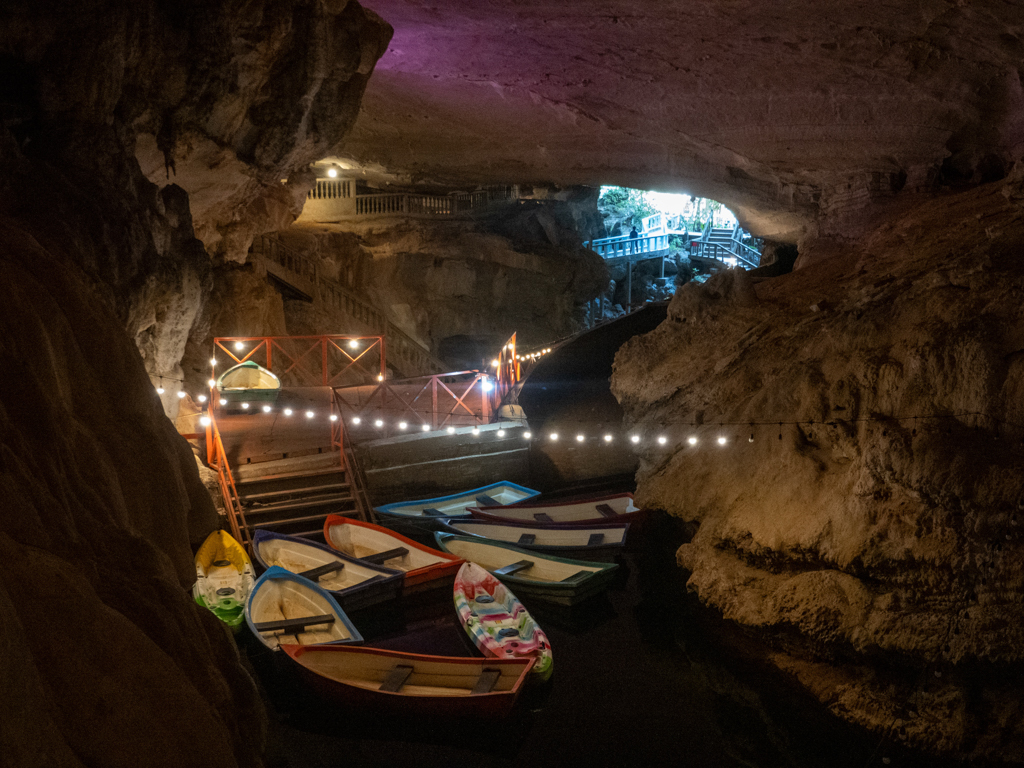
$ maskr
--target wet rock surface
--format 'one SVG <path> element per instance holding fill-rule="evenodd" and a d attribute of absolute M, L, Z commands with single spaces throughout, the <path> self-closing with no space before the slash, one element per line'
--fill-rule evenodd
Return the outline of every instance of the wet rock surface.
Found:
<path fill-rule="evenodd" d="M 1024 526 L 1024 415 L 1022 405 L 1024 331 L 1017 298 L 1024 292 L 1018 179 L 927 203 L 872 234 L 852 259 L 809 253 L 808 266 L 788 276 L 757 282 L 741 271 L 722 272 L 703 285 L 684 285 L 670 304 L 668 320 L 652 333 L 627 342 L 616 358 L 613 388 L 630 420 L 652 437 L 657 430 L 670 436 L 668 450 L 649 449 L 642 457 L 638 481 L 639 501 L 700 524 L 695 536 L 677 555 L 689 575 L 688 588 L 734 623 L 759 630 L 775 660 L 838 716 L 938 754 L 1016 761 L 1024 759 L 1020 692 L 1009 682 L 1024 662 L 1024 573 L 1020 566 Z"/>

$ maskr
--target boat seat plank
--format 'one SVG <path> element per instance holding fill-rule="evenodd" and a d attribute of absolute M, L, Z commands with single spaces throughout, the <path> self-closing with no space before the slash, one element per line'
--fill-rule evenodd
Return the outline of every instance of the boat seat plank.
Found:
<path fill-rule="evenodd" d="M 523 533 L 519 538 L 517 543 L 523 545 L 527 545 L 534 544 L 536 540 L 536 535 L 531 533 Z"/>
<path fill-rule="evenodd" d="M 396 665 L 387 673 L 378 690 L 386 692 L 399 692 L 414 670 L 413 666 L 405 665 Z"/>
<path fill-rule="evenodd" d="M 336 561 L 296 574 L 312 581 L 318 581 L 321 577 L 344 569 L 345 565 L 342 561 Z"/>
<path fill-rule="evenodd" d="M 533 517 L 539 522 L 548 523 L 554 523 L 553 519 L 546 513 L 534 513 Z"/>
<path fill-rule="evenodd" d="M 533 567 L 534 561 L 522 560 L 494 570 L 493 574 L 500 576 L 510 576 Z"/>
<path fill-rule="evenodd" d="M 480 495 L 476 496 L 476 501 L 484 506 L 501 506 L 500 502 L 496 500 L 492 497 L 485 494 Z"/>
<path fill-rule="evenodd" d="M 602 516 L 610 518 L 619 517 L 618 513 L 608 504 L 598 504 L 596 507 L 597 510 Z"/>
<path fill-rule="evenodd" d="M 333 623 L 335 620 L 335 616 L 328 614 L 326 615 L 320 615 L 279 620 L 255 623 L 254 625 L 258 632 L 268 632 L 282 630 L 303 630 L 309 626 Z M 289 632 L 290 635 L 295 632 Z"/>
<path fill-rule="evenodd" d="M 490 693 L 495 686 L 501 674 L 500 669 L 490 668 L 485 668 L 482 672 L 470 694 L 479 694 Z"/>
<path fill-rule="evenodd" d="M 381 564 L 388 560 L 406 556 L 408 553 L 408 549 L 404 547 L 400 547 L 378 553 L 368 555 L 359 559 L 376 564 Z"/>
<path fill-rule="evenodd" d="M 424 508 L 422 511 L 423 514 L 429 516 L 444 516 L 444 513 L 439 510 L 435 508 Z"/>
<path fill-rule="evenodd" d="M 594 572 L 585 570 L 581 570 L 561 580 L 563 582 L 579 581 L 591 575 Z"/>
<path fill-rule="evenodd" d="M 596 546 L 600 545 L 604 543 L 604 533 L 592 533 L 588 539 L 587 546 Z"/>

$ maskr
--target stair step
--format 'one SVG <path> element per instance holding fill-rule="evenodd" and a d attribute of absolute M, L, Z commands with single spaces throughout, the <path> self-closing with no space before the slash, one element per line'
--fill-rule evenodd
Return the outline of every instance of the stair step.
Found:
<path fill-rule="evenodd" d="M 334 466 L 316 469 L 317 468 L 296 472 L 290 472 L 257 476 L 246 478 L 236 479 L 236 483 L 241 484 L 246 484 L 290 479 L 297 478 L 313 477 L 331 474 L 344 473 L 345 469 L 340 466 Z"/>
<path fill-rule="evenodd" d="M 285 499 L 291 496 L 313 492 L 317 492 L 321 494 L 332 491 L 346 491 L 350 489 L 350 484 L 345 482 L 331 484 L 308 486 L 297 488 L 263 492 L 248 494 L 239 492 L 240 500 L 244 503 L 261 503 L 265 500 Z"/>
<path fill-rule="evenodd" d="M 306 523 L 314 521 L 322 521 L 326 519 L 329 514 L 335 514 L 341 516 L 348 516 L 359 515 L 357 510 L 340 512 L 334 512 L 288 518 L 272 521 L 267 521 L 248 524 L 251 529 L 268 528 L 299 523 Z"/>
<path fill-rule="evenodd" d="M 306 509 L 312 509 L 328 505 L 344 505 L 348 503 L 355 503 L 354 496 L 335 494 L 335 495 L 265 505 L 251 506 L 245 506 L 245 516 L 275 514 L 282 512 Z"/>

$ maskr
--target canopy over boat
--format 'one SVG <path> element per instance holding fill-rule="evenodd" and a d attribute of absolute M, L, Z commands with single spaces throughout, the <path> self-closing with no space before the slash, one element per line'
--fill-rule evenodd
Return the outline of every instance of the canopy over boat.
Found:
<path fill-rule="evenodd" d="M 541 492 L 507 481 L 501 481 L 489 485 L 446 496 L 387 504 L 376 508 L 376 513 L 404 518 L 427 518 L 469 516 L 467 508 L 472 505 L 495 506 L 508 506 L 536 496 Z"/>
<path fill-rule="evenodd" d="M 217 379 L 217 388 L 222 396 L 230 402 L 246 400 L 253 401 L 272 402 L 276 400 L 281 388 L 281 383 L 276 375 L 252 361 L 246 361 L 227 370 Z"/>

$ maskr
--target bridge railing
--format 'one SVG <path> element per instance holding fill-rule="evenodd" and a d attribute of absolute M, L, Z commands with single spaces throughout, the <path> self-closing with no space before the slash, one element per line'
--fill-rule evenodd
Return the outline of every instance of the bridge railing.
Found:
<path fill-rule="evenodd" d="M 438 195 L 387 193 L 355 196 L 355 215 L 362 216 L 385 215 L 443 216 L 456 215 L 484 207 L 496 202 L 510 202 L 519 199 L 518 186 L 514 185 L 465 193 Z"/>
<path fill-rule="evenodd" d="M 649 236 L 643 236 L 635 238 L 625 237 L 602 238 L 584 242 L 584 246 L 589 248 L 605 258 L 615 258 L 640 253 L 654 253 L 669 249 L 668 234 L 663 234 Z"/>
<path fill-rule="evenodd" d="M 491 396 L 494 386 L 490 375 L 479 371 L 469 370 L 404 379 L 385 380 L 371 386 L 333 387 L 334 410 L 347 425 L 349 440 L 362 440 L 388 437 L 400 434 L 413 434 L 450 427 L 473 426 L 489 423 L 493 409 Z"/>

